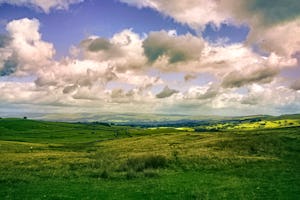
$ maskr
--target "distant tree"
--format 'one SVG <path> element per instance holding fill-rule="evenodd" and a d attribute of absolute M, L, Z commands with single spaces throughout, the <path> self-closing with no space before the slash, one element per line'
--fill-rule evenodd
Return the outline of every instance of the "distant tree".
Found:
<path fill-rule="evenodd" d="M 27 118 L 27 116 L 24 116 L 23 119 L 26 120 Z"/>

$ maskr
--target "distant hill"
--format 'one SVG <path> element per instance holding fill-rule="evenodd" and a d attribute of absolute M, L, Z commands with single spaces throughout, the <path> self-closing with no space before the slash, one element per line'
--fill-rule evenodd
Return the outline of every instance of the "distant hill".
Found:
<path fill-rule="evenodd" d="M 69 122 L 76 122 L 89 123 L 93 122 L 111 124 L 111 123 L 119 125 L 135 126 L 150 127 L 160 127 L 164 126 L 171 127 L 178 127 L 187 126 L 191 127 L 207 125 L 219 123 L 236 123 L 255 122 L 263 120 L 272 120 L 295 119 L 300 119 L 300 114 L 293 114 L 277 116 L 263 115 L 241 116 L 232 116 L 234 117 L 226 116 L 201 116 L 179 115 L 155 114 L 138 114 L 132 113 L 126 114 L 104 113 L 100 114 L 80 113 L 74 114 L 56 114 L 36 115 L 30 119 L 35 119 L 48 121 Z"/>

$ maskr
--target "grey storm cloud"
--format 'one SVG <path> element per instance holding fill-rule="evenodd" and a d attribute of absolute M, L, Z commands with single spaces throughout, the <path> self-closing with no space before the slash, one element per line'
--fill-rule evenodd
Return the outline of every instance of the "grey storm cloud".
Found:
<path fill-rule="evenodd" d="M 112 90 L 110 95 L 111 99 L 111 102 L 118 103 L 126 103 L 134 101 L 134 97 L 135 93 L 133 90 L 126 91 L 120 88 L 117 88 Z"/>
<path fill-rule="evenodd" d="M 210 88 L 206 91 L 207 92 L 201 95 L 199 95 L 198 94 L 197 99 L 203 100 L 207 99 L 211 99 L 217 96 L 219 92 L 218 88 L 216 87 L 212 87 Z"/>
<path fill-rule="evenodd" d="M 228 21 L 240 23 L 241 22 L 248 22 L 254 20 L 255 22 L 258 16 L 259 18 L 259 23 L 264 26 L 292 20 L 300 16 L 300 7 L 299 0 L 222 0 L 173 0 L 171 4 L 169 0 L 118 0 L 122 2 L 139 7 L 149 7 L 175 19 L 177 21 L 181 23 L 186 24 L 195 29 L 199 29 L 199 27 L 205 28 L 205 24 L 212 23 L 218 25 L 222 23 L 228 23 Z"/>
<path fill-rule="evenodd" d="M 296 52 L 291 56 L 296 59 L 297 59 L 297 62 L 300 67 L 300 51 L 298 51 Z"/>
<path fill-rule="evenodd" d="M 44 77 L 38 77 L 34 82 L 37 87 L 42 87 L 47 86 L 45 87 L 52 86 L 56 86 L 58 84 L 56 80 L 48 79 Z"/>
<path fill-rule="evenodd" d="M 263 68 L 263 69 L 256 70 L 250 73 L 244 73 L 240 71 L 234 71 L 230 73 L 223 79 L 222 86 L 225 88 L 241 87 L 252 83 L 268 83 L 272 81 L 274 77 L 279 73 L 278 69 L 267 68 Z"/>
<path fill-rule="evenodd" d="M 86 51 L 89 53 L 104 53 L 103 56 L 107 59 L 116 57 L 120 57 L 125 53 L 119 48 L 121 47 L 111 42 L 110 41 L 109 39 L 105 38 L 89 38 L 84 40 L 79 44 L 84 48 L 85 52 Z"/>
<path fill-rule="evenodd" d="M 163 90 L 155 96 L 158 98 L 166 98 L 172 96 L 174 94 L 180 92 L 174 89 L 171 89 L 167 86 L 165 86 Z"/>
<path fill-rule="evenodd" d="M 6 47 L 11 39 L 10 37 L 6 35 L 1 35 L 0 33 L 0 48 Z"/>
<path fill-rule="evenodd" d="M 112 45 L 109 40 L 104 38 L 97 38 L 95 39 L 88 39 L 83 41 L 82 44 L 86 44 L 89 51 L 96 52 L 103 50 L 108 50 L 112 48 L 113 47 L 113 43 Z"/>
<path fill-rule="evenodd" d="M 271 1 L 265 0 L 264 1 L 260 0 L 249 0 L 251 1 L 247 1 L 247 6 L 248 10 L 252 13 L 259 13 L 263 15 L 263 19 L 265 24 L 269 25 L 291 20 L 292 20 L 300 16 L 300 5 L 299 0 L 275 0 Z"/>
<path fill-rule="evenodd" d="M 169 63 L 175 63 L 189 60 L 198 58 L 201 52 L 204 47 L 204 43 L 202 39 L 193 36 L 189 34 L 181 36 L 174 36 L 170 35 L 165 31 L 158 32 L 151 32 L 147 38 L 143 43 L 144 52 L 149 62 L 154 62 L 161 56 L 166 55 L 169 59 Z"/>
<path fill-rule="evenodd" d="M 255 105 L 259 104 L 259 103 L 261 99 L 257 96 L 256 96 L 250 95 L 252 96 L 248 96 L 244 97 L 241 101 L 241 104 L 250 105 Z"/>
<path fill-rule="evenodd" d="M 295 81 L 291 84 L 290 88 L 296 91 L 299 91 L 300 89 L 300 79 L 299 79 Z"/>
<path fill-rule="evenodd" d="M 119 88 L 120 89 L 116 89 L 112 90 L 111 97 L 112 98 L 120 98 L 124 96 L 125 95 L 124 90 Z"/>
<path fill-rule="evenodd" d="M 185 82 L 187 82 L 197 78 L 197 76 L 193 74 L 186 74 L 184 77 Z"/>
<path fill-rule="evenodd" d="M 17 61 L 13 59 L 9 59 L 9 60 L 4 61 L 4 64 L 2 69 L 0 69 L 0 76 L 7 76 L 14 73 L 17 69 L 18 63 Z"/>
<path fill-rule="evenodd" d="M 211 100 L 217 96 L 217 95 L 221 93 L 221 89 L 219 84 L 209 84 L 208 87 L 195 87 L 188 91 L 185 96 L 185 99 L 204 100 Z"/>
<path fill-rule="evenodd" d="M 75 85 L 70 85 L 65 87 L 63 90 L 63 92 L 64 94 L 68 94 L 74 92 L 78 87 L 78 85 L 74 84 Z"/>

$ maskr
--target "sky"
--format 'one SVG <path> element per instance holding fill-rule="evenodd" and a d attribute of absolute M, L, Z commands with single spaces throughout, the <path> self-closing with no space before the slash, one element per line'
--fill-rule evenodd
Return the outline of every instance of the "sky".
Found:
<path fill-rule="evenodd" d="M 300 5 L 298 0 L 268 0 L 264 1 L 254 0 L 159 0 L 0 0 L 0 116 L 12 116 L 18 114 L 32 115 L 38 113 L 73 114 L 84 113 L 95 114 L 114 113 L 119 114 L 134 113 L 200 115 L 216 115 L 229 116 L 262 114 L 275 115 L 294 113 L 300 113 Z"/>

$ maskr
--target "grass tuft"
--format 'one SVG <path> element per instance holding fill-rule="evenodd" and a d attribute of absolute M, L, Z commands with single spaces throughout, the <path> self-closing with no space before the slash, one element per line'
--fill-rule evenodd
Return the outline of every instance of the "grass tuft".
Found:
<path fill-rule="evenodd" d="M 132 170 L 138 172 L 140 172 L 146 169 L 155 169 L 162 168 L 166 167 L 168 162 L 166 157 L 161 155 L 142 155 L 144 156 L 134 157 L 128 158 L 124 165 L 122 165 L 122 169 L 124 169 L 128 171 Z"/>

